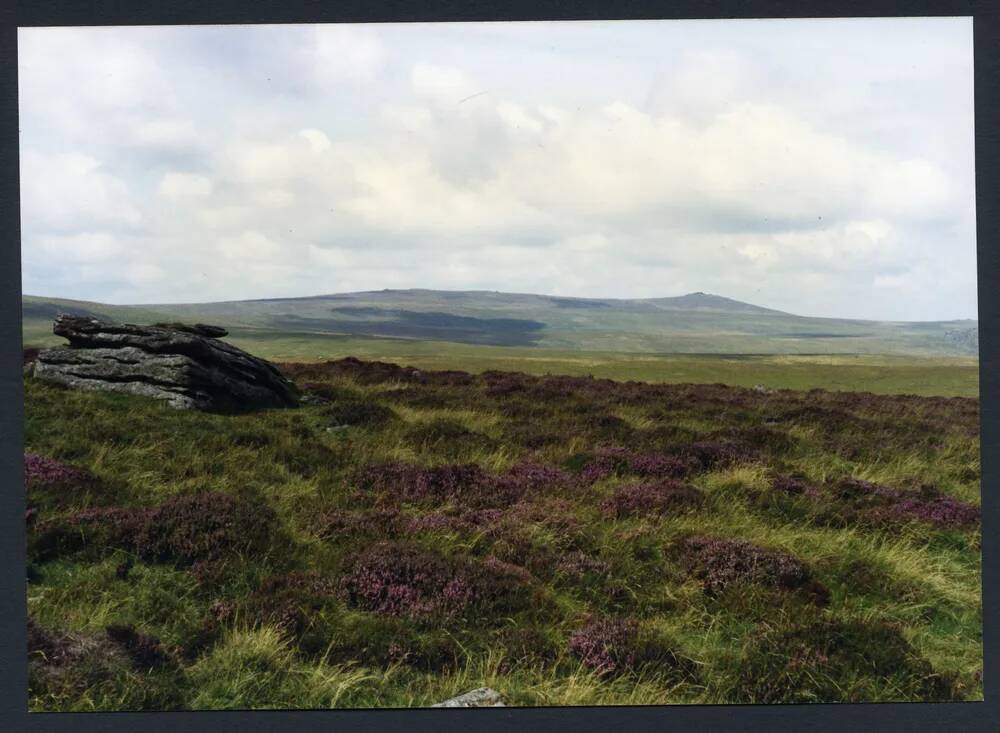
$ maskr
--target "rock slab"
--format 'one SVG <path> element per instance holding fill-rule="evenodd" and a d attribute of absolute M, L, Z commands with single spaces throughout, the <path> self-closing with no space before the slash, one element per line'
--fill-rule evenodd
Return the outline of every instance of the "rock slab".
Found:
<path fill-rule="evenodd" d="M 501 696 L 498 692 L 492 689 L 483 687 L 476 689 L 434 705 L 431 707 L 450 707 L 454 708 L 479 707 L 501 707 L 505 706 Z"/>
<path fill-rule="evenodd" d="M 179 323 L 156 326 L 109 323 L 91 318 L 62 314 L 55 319 L 52 332 L 69 340 L 69 346 L 43 349 L 26 368 L 26 373 L 38 379 L 77 389 L 121 392 L 162 399 L 178 409 L 197 409 L 214 412 L 235 412 L 261 408 L 298 406 L 298 393 L 293 383 L 286 379 L 275 366 L 218 339 L 214 334 L 225 335 L 225 329 L 199 324 L 188 328 Z"/>

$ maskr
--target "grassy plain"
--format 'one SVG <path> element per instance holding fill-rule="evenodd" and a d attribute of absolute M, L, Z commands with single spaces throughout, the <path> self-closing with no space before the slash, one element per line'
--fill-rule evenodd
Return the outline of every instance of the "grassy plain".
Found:
<path fill-rule="evenodd" d="M 561 705 L 982 699 L 978 399 L 880 396 L 847 392 L 760 391 L 713 385 L 646 385 L 510 374 L 436 374 L 347 361 L 289 367 L 290 375 L 322 404 L 232 416 L 174 411 L 154 401 L 120 395 L 66 391 L 26 379 L 26 450 L 87 473 L 42 467 L 29 472 L 29 611 L 33 621 L 30 705 L 33 710 L 421 706 L 479 686 L 494 687 L 513 705 Z M 625 357 L 453 347 L 385 340 L 258 339 L 235 333 L 234 342 L 260 354 L 324 361 L 341 353 L 478 372 L 499 368 L 650 379 L 953 395 L 974 393 L 975 366 L 936 362 L 777 358 Z"/>
<path fill-rule="evenodd" d="M 979 392 L 978 358 L 856 354 L 771 355 L 721 354 L 658 354 L 574 351 L 527 347 L 492 346 L 409 339 L 327 335 L 311 333 L 279 333 L 265 329 L 234 328 L 227 341 L 258 356 L 278 362 L 331 360 L 348 356 L 414 366 L 424 369 L 459 369 L 475 373 L 491 370 L 521 371 L 536 375 L 556 374 L 667 383 L 720 383 L 748 387 L 760 384 L 771 389 L 827 389 L 881 393 L 977 397 Z M 22 334 L 25 345 L 52 346 L 66 343 L 51 332 L 51 321 L 26 320 Z"/>

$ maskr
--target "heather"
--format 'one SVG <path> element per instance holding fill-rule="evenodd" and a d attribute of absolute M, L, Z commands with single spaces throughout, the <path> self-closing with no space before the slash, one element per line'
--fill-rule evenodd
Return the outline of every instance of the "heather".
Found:
<path fill-rule="evenodd" d="M 25 379 L 30 703 L 33 710 L 421 706 L 484 685 L 498 690 L 514 705 L 741 703 L 758 702 L 969 700 L 982 699 L 978 399 L 830 391 L 758 390 L 715 384 L 662 384 L 500 371 L 436 371 L 350 358 L 282 367 L 308 397 L 303 407 L 226 416 L 174 411 L 146 398 L 58 389 Z"/>

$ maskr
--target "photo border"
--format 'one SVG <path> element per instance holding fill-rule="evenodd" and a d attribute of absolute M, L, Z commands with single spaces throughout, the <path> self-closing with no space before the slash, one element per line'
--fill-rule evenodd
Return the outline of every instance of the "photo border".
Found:
<path fill-rule="evenodd" d="M 623 728 L 632 731 L 714 731 L 736 729 L 753 733 L 796 731 L 994 731 L 1000 730 L 1000 615 L 997 608 L 1000 597 L 1000 498 L 996 494 L 1000 465 L 996 459 L 1000 442 L 1000 378 L 996 378 L 1000 346 L 1000 220 L 997 209 L 997 172 L 1000 168 L 1000 76 L 1000 11 L 972 0 L 877 0 L 872 2 L 764 0 L 599 1 L 513 0 L 503 3 L 474 0 L 344 1 L 322 5 L 308 0 L 213 0 L 210 5 L 194 0 L 136 3 L 60 0 L 18 4 L 0 10 L 0 336 L 3 344 L 21 344 L 21 291 L 17 92 L 17 26 L 49 26 L 452 21 L 943 16 L 974 16 L 977 234 L 980 356 L 984 676 L 984 702 L 775 705 L 708 705 L 503 708 L 455 710 L 427 709 L 379 709 L 315 711 L 257 711 L 54 713 L 27 713 L 25 542 L 23 474 L 23 389 L 21 351 L 5 347 L 0 358 L 0 555 L 7 560 L 0 567 L 0 659 L 5 662 L 0 682 L 0 729 L 19 731 L 239 731 L 243 733 L 290 731 L 384 732 L 537 730 L 552 733 Z"/>

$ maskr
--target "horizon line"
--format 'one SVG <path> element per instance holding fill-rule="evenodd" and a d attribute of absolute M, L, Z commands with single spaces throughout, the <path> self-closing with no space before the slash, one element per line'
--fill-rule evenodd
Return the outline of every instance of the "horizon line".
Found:
<path fill-rule="evenodd" d="M 636 298 L 580 296 L 567 296 L 538 293 L 483 289 L 455 289 L 410 287 L 406 288 L 387 288 L 334 292 L 308 295 L 280 296 L 257 298 L 239 298 L 218 300 L 196 301 L 129 303 L 117 303 L 49 295 L 39 295 L 21 292 L 22 297 L 70 301 L 120 307 L 150 308 L 160 306 L 189 306 L 294 300 L 313 300 L 332 297 L 384 293 L 412 292 L 466 294 L 486 294 L 534 297 L 559 300 L 608 301 L 624 303 L 675 300 L 692 296 L 702 296 L 720 299 L 781 315 L 803 318 L 882 323 L 941 323 L 970 321 L 978 324 L 978 314 L 973 318 L 965 317 L 911 320 L 804 315 L 757 304 L 703 291 L 692 291 L 679 295 Z"/>

